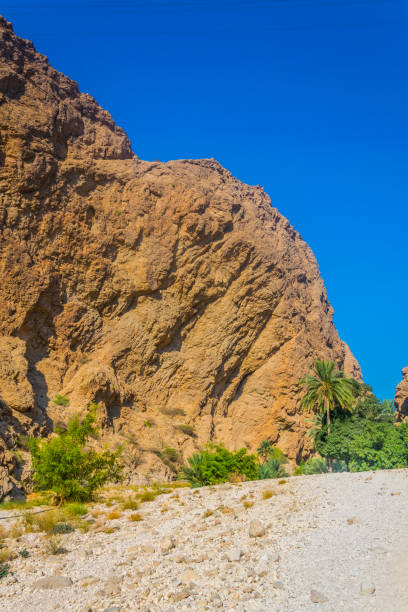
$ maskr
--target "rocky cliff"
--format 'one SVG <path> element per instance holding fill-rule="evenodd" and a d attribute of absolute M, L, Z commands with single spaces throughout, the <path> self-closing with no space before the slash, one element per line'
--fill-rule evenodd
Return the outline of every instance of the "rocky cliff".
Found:
<path fill-rule="evenodd" d="M 398 420 L 402 420 L 408 417 L 408 367 L 404 367 L 402 371 L 402 378 L 401 382 L 397 385 L 394 400 Z"/>
<path fill-rule="evenodd" d="M 261 187 L 242 184 L 214 160 L 184 160 L 162 163 L 141 161 L 133 154 L 127 137 L 91 96 L 81 93 L 75 83 L 52 68 L 29 42 L 16 37 L 7 21 L 0 20 L 0 389 L 4 446 L 10 446 L 20 430 L 50 431 L 53 425 L 94 400 L 101 406 L 100 421 L 107 437 L 128 439 L 134 464 L 142 471 L 168 471 L 174 458 L 166 447 L 177 449 L 183 456 L 211 440 L 223 441 L 230 447 L 254 447 L 267 436 L 294 459 L 304 453 L 304 421 L 300 413 L 298 381 L 316 358 L 331 358 L 350 375 L 359 377 L 359 366 L 333 326 L 332 313 L 313 253 L 286 219 L 275 209 Z M 56 394 L 69 398 L 69 407 L 54 402 Z"/>

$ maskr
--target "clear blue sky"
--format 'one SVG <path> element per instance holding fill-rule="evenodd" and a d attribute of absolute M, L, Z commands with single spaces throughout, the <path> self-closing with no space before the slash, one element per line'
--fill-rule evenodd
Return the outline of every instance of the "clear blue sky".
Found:
<path fill-rule="evenodd" d="M 214 157 L 240 179 L 251 184 L 261 184 L 281 211 L 312 247 L 324 278 L 340 335 L 350 346 L 362 366 L 364 378 L 381 398 L 392 397 L 402 367 L 408 365 L 408 74 L 408 0 L 138 0 L 95 1 L 4 0 L 1 13 L 13 23 L 17 35 L 33 40 L 37 49 L 48 56 L 53 66 L 70 76 L 112 114 L 117 123 L 127 131 L 136 154 L 145 160 Z"/>

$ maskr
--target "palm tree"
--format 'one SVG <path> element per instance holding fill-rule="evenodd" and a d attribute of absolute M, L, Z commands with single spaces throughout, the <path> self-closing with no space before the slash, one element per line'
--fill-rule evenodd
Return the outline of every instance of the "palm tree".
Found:
<path fill-rule="evenodd" d="M 317 437 L 322 428 L 323 422 L 323 415 L 318 413 L 312 418 L 306 419 L 306 422 L 310 424 L 310 426 L 305 433 L 305 436 L 311 439 L 315 448 L 316 444 Z"/>
<path fill-rule="evenodd" d="M 307 390 L 302 400 L 302 405 L 305 409 L 312 410 L 321 414 L 326 414 L 328 432 L 330 435 L 331 427 L 331 412 L 338 406 L 345 410 L 351 411 L 354 402 L 353 385 L 352 379 L 345 377 L 343 372 L 336 369 L 336 364 L 331 361 L 327 361 L 317 360 L 315 364 L 312 368 L 312 373 L 299 381 L 299 384 L 306 386 Z"/>
<path fill-rule="evenodd" d="M 273 449 L 273 445 L 272 444 L 269 440 L 265 439 L 261 443 L 258 449 L 257 450 L 259 456 L 263 458 L 264 462 L 268 459 L 269 456 Z"/>

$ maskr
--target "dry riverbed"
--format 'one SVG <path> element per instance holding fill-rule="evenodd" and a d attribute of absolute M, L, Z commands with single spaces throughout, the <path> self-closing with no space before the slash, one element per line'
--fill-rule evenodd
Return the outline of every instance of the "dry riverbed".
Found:
<path fill-rule="evenodd" d="M 60 536 L 59 544 L 63 552 L 51 555 L 46 535 L 29 532 L 5 542 L 18 556 L 10 562 L 10 574 L 0 580 L 0 609 L 7 612 L 69 611 L 74 612 L 108 612 L 208 610 L 224 609 L 228 610 L 296 612 L 312 610 L 326 612 L 402 612 L 408 610 L 408 469 L 354 474 L 331 474 L 289 478 L 284 482 L 269 480 L 194 489 L 176 489 L 141 504 L 137 511 L 142 520 L 129 520 L 136 510 L 115 510 L 120 516 L 114 519 L 115 507 L 97 504 L 90 508 L 91 529 L 85 534 L 77 530 Z M 130 499 L 134 493 L 130 490 L 120 492 Z M 29 556 L 25 559 L 18 554 L 27 549 Z M 17 514 L 3 511 L 2 516 Z"/>

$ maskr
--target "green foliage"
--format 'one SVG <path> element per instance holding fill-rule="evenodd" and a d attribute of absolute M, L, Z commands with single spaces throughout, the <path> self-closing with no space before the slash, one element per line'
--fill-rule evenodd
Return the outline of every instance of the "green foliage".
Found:
<path fill-rule="evenodd" d="M 258 479 L 280 478 L 288 475 L 283 467 L 282 461 L 276 457 L 272 457 L 262 464 L 258 465 Z M 286 457 L 282 453 L 283 457 L 287 461 Z"/>
<path fill-rule="evenodd" d="M 151 421 L 148 420 L 144 421 L 144 427 L 148 428 L 152 428 L 154 425 L 155 424 Z"/>
<path fill-rule="evenodd" d="M 27 549 L 23 549 L 19 551 L 19 555 L 23 558 L 28 558 L 30 555 L 29 551 Z"/>
<path fill-rule="evenodd" d="M 279 463 L 281 465 L 288 463 L 288 458 L 284 454 L 282 450 L 277 447 L 272 445 L 272 443 L 268 440 L 263 440 L 257 450 L 259 456 L 263 458 L 265 462 L 270 459 L 276 459 Z"/>
<path fill-rule="evenodd" d="M 0 562 L 0 579 L 6 577 L 9 573 L 10 569 L 10 565 L 7 563 Z"/>
<path fill-rule="evenodd" d="M 71 524 L 67 523 L 59 523 L 55 525 L 51 529 L 50 533 L 54 535 L 57 534 L 64 534 L 71 533 L 76 530 L 75 529 Z"/>
<path fill-rule="evenodd" d="M 73 503 L 65 504 L 63 507 L 63 511 L 66 516 L 71 517 L 83 516 L 83 515 L 87 514 L 88 511 L 87 506 L 79 502 L 71 502 Z"/>
<path fill-rule="evenodd" d="M 364 397 L 357 404 L 352 415 L 338 414 L 332 424 L 330 433 L 324 424 L 316 438 L 316 448 L 322 456 L 331 458 L 341 462 L 338 469 L 344 469 L 344 465 L 351 471 L 361 471 L 375 469 L 390 469 L 400 467 L 408 467 L 408 424 L 396 425 L 392 403 L 387 401 L 381 402 L 372 395 Z"/>
<path fill-rule="evenodd" d="M 34 470 L 33 479 L 36 489 L 53 491 L 60 503 L 67 500 L 78 501 L 86 501 L 91 499 L 95 490 L 110 481 L 114 481 L 120 478 L 122 468 L 117 460 L 121 452 L 120 448 L 114 452 L 106 450 L 102 452 L 84 448 L 90 436 L 96 437 L 95 415 L 96 405 L 91 405 L 87 414 L 81 422 L 77 415 L 70 421 L 66 430 L 56 429 L 55 435 L 47 440 L 31 438 L 29 442 Z"/>
<path fill-rule="evenodd" d="M 188 466 L 183 466 L 181 475 L 183 479 L 187 480 L 191 486 L 196 487 L 211 485 L 226 482 L 231 479 L 236 475 L 244 477 L 248 480 L 255 480 L 258 476 L 258 465 L 256 456 L 248 454 L 245 448 L 235 452 L 228 451 L 225 447 L 219 445 L 199 453 L 197 453 L 188 459 Z"/>
<path fill-rule="evenodd" d="M 331 414 L 336 408 L 345 411 L 351 411 L 355 396 L 353 392 L 354 384 L 352 380 L 344 376 L 344 373 L 336 369 L 336 364 L 331 361 L 327 361 L 317 360 L 312 369 L 312 374 L 305 377 L 298 382 L 306 387 L 306 391 L 302 401 L 302 405 L 306 410 L 310 410 L 326 416 L 329 431 L 330 429 L 330 418 Z"/>
<path fill-rule="evenodd" d="M 53 400 L 53 404 L 54 403 L 57 405 L 67 407 L 69 404 L 69 399 L 68 397 L 63 395 L 57 394 Z"/>
<path fill-rule="evenodd" d="M 178 469 L 177 465 L 180 457 L 180 454 L 178 450 L 170 447 L 165 446 L 159 454 L 160 458 L 163 462 L 168 467 L 176 473 L 177 473 Z"/>
<path fill-rule="evenodd" d="M 325 459 L 318 457 L 313 457 L 307 461 L 300 464 L 295 470 L 295 474 L 300 475 L 302 474 L 305 475 L 319 474 L 327 472 L 327 468 Z"/>

